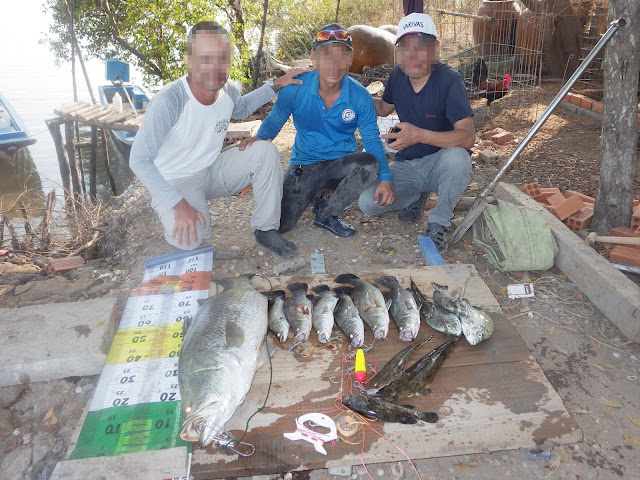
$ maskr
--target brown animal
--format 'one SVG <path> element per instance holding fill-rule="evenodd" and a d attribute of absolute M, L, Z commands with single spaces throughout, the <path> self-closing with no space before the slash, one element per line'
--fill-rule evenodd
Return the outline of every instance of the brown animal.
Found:
<path fill-rule="evenodd" d="M 382 25 L 377 28 L 387 31 L 395 35 L 397 34 L 397 25 L 393 25 L 387 24 L 386 25 Z"/>
<path fill-rule="evenodd" d="M 377 28 L 365 25 L 357 25 L 347 28 L 352 37 L 354 52 L 354 56 L 350 71 L 354 73 L 362 73 L 365 67 L 373 68 L 379 65 L 394 63 L 394 53 L 395 35 L 387 31 Z"/>

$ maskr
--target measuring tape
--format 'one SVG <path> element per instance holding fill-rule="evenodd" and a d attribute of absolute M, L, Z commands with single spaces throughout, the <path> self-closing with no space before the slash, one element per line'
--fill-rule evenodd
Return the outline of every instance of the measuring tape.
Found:
<path fill-rule="evenodd" d="M 131 292 L 105 363 L 76 446 L 69 459 L 114 455 L 181 446 L 191 447 L 191 443 L 180 440 L 179 436 L 182 420 L 180 395 L 178 381 L 178 359 L 182 341 L 182 328 L 184 320 L 194 318 L 198 308 L 198 299 L 208 298 L 214 247 L 210 246 L 198 249 L 145 260 L 145 273 L 142 283 Z"/>

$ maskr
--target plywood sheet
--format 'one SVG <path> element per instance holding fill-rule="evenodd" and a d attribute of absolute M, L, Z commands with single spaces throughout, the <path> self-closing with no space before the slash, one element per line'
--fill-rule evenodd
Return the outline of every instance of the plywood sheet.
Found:
<path fill-rule="evenodd" d="M 462 339 L 448 357 L 433 383 L 431 395 L 402 401 L 424 411 L 436 411 L 441 419 L 435 424 L 405 425 L 375 422 L 372 426 L 388 440 L 367 429 L 363 456 L 367 464 L 405 459 L 391 441 L 415 459 L 526 447 L 548 440 L 560 443 L 576 442 L 582 434 L 517 333 L 502 313 L 496 300 L 472 265 L 448 265 L 357 274 L 370 281 L 383 274 L 394 274 L 403 285 L 409 286 L 409 276 L 427 295 L 432 293 L 431 282 L 447 285 L 455 295 L 464 287 L 464 297 L 490 314 L 495 324 L 495 333 L 489 341 L 473 348 Z M 191 474 L 196 478 L 219 478 L 276 473 L 298 469 L 310 469 L 359 464 L 361 447 L 341 442 L 326 446 L 328 456 L 317 454 L 309 443 L 284 440 L 283 433 L 295 431 L 295 418 L 309 412 L 332 412 L 330 416 L 338 415 L 335 406 L 342 386 L 331 381 L 340 379 L 343 363 L 343 347 L 337 350 L 315 349 L 307 358 L 295 355 L 275 339 L 272 361 L 272 384 L 266 407 L 252 419 L 245 441 L 256 446 L 255 454 L 244 459 L 221 447 L 194 448 Z M 238 438 L 244 429 L 247 418 L 263 404 L 270 381 L 270 369 L 268 364 L 259 369 L 249 394 L 227 426 Z M 407 344 L 399 340 L 396 327 L 390 326 L 389 341 L 380 344 L 367 354 L 367 361 L 382 365 Z M 269 278 L 273 289 L 299 281 L 314 285 L 332 282 L 334 275 Z M 433 341 L 422 347 L 415 359 L 445 341 L 446 337 L 423 324 L 418 339 L 434 335 Z M 269 289 L 265 279 L 253 283 L 258 288 Z M 371 333 L 367 332 L 366 344 L 372 341 Z M 311 344 L 318 342 L 312 332 Z"/>

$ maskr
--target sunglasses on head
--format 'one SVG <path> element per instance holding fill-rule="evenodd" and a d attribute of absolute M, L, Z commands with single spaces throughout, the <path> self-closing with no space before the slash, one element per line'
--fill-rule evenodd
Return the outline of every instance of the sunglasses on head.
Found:
<path fill-rule="evenodd" d="M 316 36 L 316 40 L 320 41 L 324 41 L 328 40 L 332 37 L 338 40 L 348 40 L 350 37 L 350 33 L 345 30 L 340 30 L 332 29 L 330 30 L 322 30 L 318 32 Z"/>

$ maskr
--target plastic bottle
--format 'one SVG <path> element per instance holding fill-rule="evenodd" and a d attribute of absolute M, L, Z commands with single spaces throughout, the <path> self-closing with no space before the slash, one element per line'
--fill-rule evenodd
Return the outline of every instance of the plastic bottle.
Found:
<path fill-rule="evenodd" d="M 0 129 L 11 128 L 12 124 L 11 123 L 11 119 L 8 113 L 4 108 L 0 106 Z"/>
<path fill-rule="evenodd" d="M 123 110 L 123 101 L 122 96 L 120 93 L 116 93 L 113 98 L 112 104 L 112 108 L 117 112 L 122 112 Z"/>

